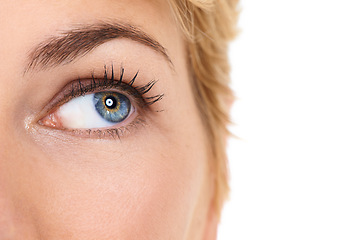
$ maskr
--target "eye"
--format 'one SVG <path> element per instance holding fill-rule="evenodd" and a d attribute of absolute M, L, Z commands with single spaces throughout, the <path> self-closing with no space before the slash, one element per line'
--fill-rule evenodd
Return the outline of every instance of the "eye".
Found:
<path fill-rule="evenodd" d="M 77 97 L 64 104 L 52 115 L 56 117 L 57 125 L 61 124 L 62 128 L 73 129 L 80 129 L 103 128 L 113 126 L 127 119 L 129 115 L 133 114 L 134 109 L 128 97 L 120 93 L 112 91 L 104 91 Z"/>
<path fill-rule="evenodd" d="M 41 118 L 38 122 L 40 125 L 61 130 L 75 130 L 77 133 L 86 132 L 88 137 L 95 133 L 98 137 L 113 131 L 118 137 L 120 132 L 127 131 L 134 126 L 145 122 L 147 114 L 153 109 L 149 106 L 162 99 L 164 94 L 149 95 L 157 81 L 153 80 L 144 85 L 140 85 L 136 86 L 135 81 L 138 75 L 138 73 L 127 83 L 123 81 L 124 69 L 121 68 L 119 80 L 115 79 L 115 75 L 112 66 L 111 77 L 109 80 L 105 65 L 104 79 L 95 78 L 92 73 L 92 78 L 70 82 L 54 99 L 48 108 L 46 116 Z"/>

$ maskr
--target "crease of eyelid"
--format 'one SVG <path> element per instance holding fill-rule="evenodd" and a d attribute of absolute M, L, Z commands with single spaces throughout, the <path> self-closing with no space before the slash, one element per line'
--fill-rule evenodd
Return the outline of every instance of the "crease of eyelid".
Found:
<path fill-rule="evenodd" d="M 42 70 L 59 65 L 63 63 L 67 64 L 72 62 L 76 59 L 84 56 L 92 50 L 110 40 L 120 38 L 126 38 L 140 43 L 151 48 L 162 55 L 169 63 L 172 70 L 174 71 L 174 66 L 167 52 L 166 48 L 162 46 L 159 42 L 139 28 L 129 24 L 113 22 L 100 22 L 88 25 L 80 25 L 67 31 L 62 32 L 59 36 L 53 36 L 43 41 L 30 51 L 28 58 L 29 62 L 24 72 L 24 74 L 31 70 L 38 68 Z"/>

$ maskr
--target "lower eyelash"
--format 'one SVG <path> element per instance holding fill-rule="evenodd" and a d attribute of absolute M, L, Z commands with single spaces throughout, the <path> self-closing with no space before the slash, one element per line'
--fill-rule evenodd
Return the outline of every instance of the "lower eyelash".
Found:
<path fill-rule="evenodd" d="M 130 123 L 128 125 L 116 128 L 104 129 L 64 129 L 64 130 L 73 135 L 88 138 L 107 139 L 115 139 L 122 140 L 120 139 L 126 136 L 138 128 L 146 126 L 146 120 L 140 117 L 138 117 L 135 119 Z"/>

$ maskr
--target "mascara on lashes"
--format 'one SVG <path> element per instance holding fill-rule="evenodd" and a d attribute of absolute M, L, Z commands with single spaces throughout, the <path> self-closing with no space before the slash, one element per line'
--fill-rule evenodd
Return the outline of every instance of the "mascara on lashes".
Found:
<path fill-rule="evenodd" d="M 157 80 L 152 80 L 145 84 L 139 86 L 135 86 L 135 82 L 138 76 L 139 70 L 128 83 L 124 83 L 124 73 L 125 71 L 123 67 L 120 68 L 120 76 L 118 80 L 115 77 L 113 65 L 112 64 L 111 71 L 111 77 L 109 78 L 108 70 L 105 64 L 103 78 L 96 78 L 92 72 L 91 77 L 91 81 L 86 84 L 80 79 L 71 83 L 71 88 L 69 92 L 65 94 L 61 100 L 54 105 L 59 106 L 63 104 L 73 98 L 97 91 L 102 91 L 113 88 L 116 89 L 121 90 L 134 97 L 139 105 L 139 107 L 145 108 L 163 99 L 164 94 L 156 94 L 152 96 L 143 96 L 151 91 L 157 82 Z"/>

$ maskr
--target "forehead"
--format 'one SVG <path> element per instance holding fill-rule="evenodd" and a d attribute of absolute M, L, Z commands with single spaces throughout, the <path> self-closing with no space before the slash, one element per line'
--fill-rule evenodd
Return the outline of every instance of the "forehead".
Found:
<path fill-rule="evenodd" d="M 0 35 L 0 53 L 5 52 L 10 47 L 15 50 L 11 53 L 24 60 L 24 52 L 28 53 L 32 47 L 41 42 L 47 38 L 69 30 L 78 24 L 84 24 L 89 25 L 94 24 L 99 21 L 110 21 L 117 20 L 119 23 L 130 24 L 137 27 L 153 38 L 168 50 L 169 57 L 173 59 L 182 44 L 180 31 L 174 21 L 169 5 L 167 1 L 143 0 L 83 0 L 59 1 L 51 0 L 49 1 L 37 0 L 15 1 L 9 0 L 1 1 L 0 18 L 0 31 L 4 33 Z"/>
<path fill-rule="evenodd" d="M 69 0 L 64 0 L 60 1 L 54 0 L 1 0 L 1 19 L 7 19 L 6 23 L 15 22 L 21 22 L 31 24 L 35 24 L 40 20 L 47 25 L 51 26 L 57 23 L 56 18 L 63 23 L 68 23 L 72 21 L 87 20 L 90 18 L 116 18 L 126 20 L 135 20 L 140 24 L 149 26 L 158 24 L 163 25 L 167 23 L 168 18 L 170 15 L 170 7 L 167 1 L 143 0 Z M 26 21 L 26 17 L 31 16 L 31 20 Z M 24 15 L 13 15 L 13 13 L 21 13 Z M 43 20 L 54 20 L 50 22 L 43 22 Z M 46 19 L 42 18 L 46 15 Z M 150 17 L 152 21 L 148 21 Z M 61 18 L 65 16 L 67 18 Z"/>

